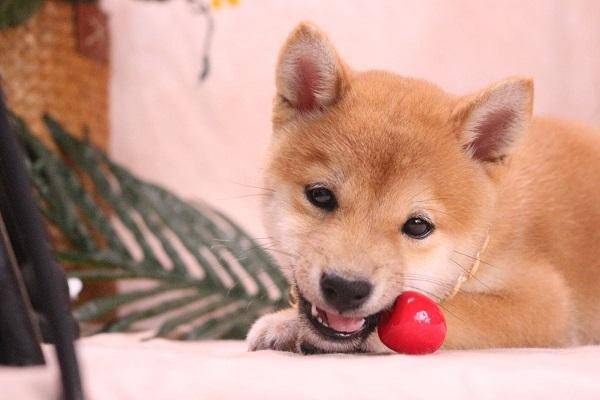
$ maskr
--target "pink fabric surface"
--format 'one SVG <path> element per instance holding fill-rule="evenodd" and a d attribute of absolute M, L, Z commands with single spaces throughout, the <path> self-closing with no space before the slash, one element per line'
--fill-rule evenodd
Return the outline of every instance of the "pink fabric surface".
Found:
<path fill-rule="evenodd" d="M 105 334 L 80 340 L 78 347 L 88 396 L 90 400 L 219 399 L 287 399 L 338 399 L 342 400 L 363 399 L 511 399 L 600 399 L 600 346 L 563 349 L 515 349 L 480 351 L 442 351 L 432 356 L 377 355 L 330 355 L 306 356 L 270 351 L 247 353 L 243 342 L 229 341 L 197 342 L 178 342 L 163 340 L 141 341 L 147 334 Z M 49 399 L 56 390 L 55 380 L 57 373 L 54 360 L 50 358 L 50 367 L 25 369 L 0 368 L 0 399 L 22 400 Z"/>

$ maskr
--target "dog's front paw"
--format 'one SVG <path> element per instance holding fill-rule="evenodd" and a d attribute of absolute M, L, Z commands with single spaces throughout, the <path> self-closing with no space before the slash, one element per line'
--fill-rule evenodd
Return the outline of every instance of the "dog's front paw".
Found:
<path fill-rule="evenodd" d="M 246 339 L 247 344 L 250 351 L 265 350 L 269 349 L 274 350 L 294 352 L 299 352 L 298 345 L 297 346 L 299 328 L 298 313 L 296 309 L 290 308 L 281 311 L 263 316 L 254 323 L 249 332 Z"/>

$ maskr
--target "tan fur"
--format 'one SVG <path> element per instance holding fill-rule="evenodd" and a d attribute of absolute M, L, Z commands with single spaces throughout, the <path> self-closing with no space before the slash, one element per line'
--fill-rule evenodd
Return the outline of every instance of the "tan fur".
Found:
<path fill-rule="evenodd" d="M 277 247 L 275 254 L 288 278 L 313 303 L 326 307 L 318 287 L 319 276 L 325 271 L 371 280 L 376 286 L 368 302 L 358 311 L 347 315 L 366 316 L 387 308 L 404 289 L 418 290 L 442 302 L 460 275 L 470 267 L 489 232 L 490 239 L 476 277 L 467 282 L 456 296 L 443 304 L 448 325 L 447 348 L 473 348 L 527 346 L 561 346 L 600 341 L 600 133 L 584 126 L 551 119 L 530 118 L 534 88 L 530 80 L 516 77 L 496 84 L 478 93 L 462 97 L 450 95 L 430 83 L 381 71 L 355 72 L 345 65 L 320 30 L 304 23 L 291 34 L 280 55 L 273 118 L 274 133 L 265 181 L 271 191 L 265 202 L 265 223 Z M 298 349 L 302 341 L 327 351 L 384 350 L 375 332 L 367 341 L 349 346 L 324 340 L 313 333 L 294 309 L 261 318 L 248 335 L 250 349 Z M 304 187 L 319 181 L 333 189 L 341 206 L 330 215 L 311 205 L 305 198 Z M 409 239 L 399 231 L 403 223 L 415 211 L 428 213 L 437 228 L 431 236 L 422 240 Z M 493 128 L 504 122 L 488 116 L 495 112 L 497 118 L 510 116 L 505 143 L 489 152 L 485 138 L 477 142 L 477 130 L 486 123 Z M 316 97 L 297 100 L 298 78 L 294 69 L 312 61 L 306 82 L 321 81 Z"/>

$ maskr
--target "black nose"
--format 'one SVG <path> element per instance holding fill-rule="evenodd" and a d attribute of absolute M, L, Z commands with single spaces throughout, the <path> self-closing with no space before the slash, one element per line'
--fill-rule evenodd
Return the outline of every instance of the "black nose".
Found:
<path fill-rule="evenodd" d="M 363 280 L 349 280 L 341 277 L 335 274 L 323 274 L 320 280 L 321 290 L 326 301 L 338 311 L 342 312 L 359 308 L 367 299 L 371 293 L 372 287 L 370 282 Z"/>

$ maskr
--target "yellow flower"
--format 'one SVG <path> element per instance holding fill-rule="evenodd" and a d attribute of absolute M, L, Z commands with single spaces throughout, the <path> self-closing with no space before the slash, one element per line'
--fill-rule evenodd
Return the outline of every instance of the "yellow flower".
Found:
<path fill-rule="evenodd" d="M 215 9 L 219 9 L 223 7 L 226 4 L 233 6 L 236 6 L 240 4 L 241 0 L 211 0 L 210 3 L 211 8 Z"/>

